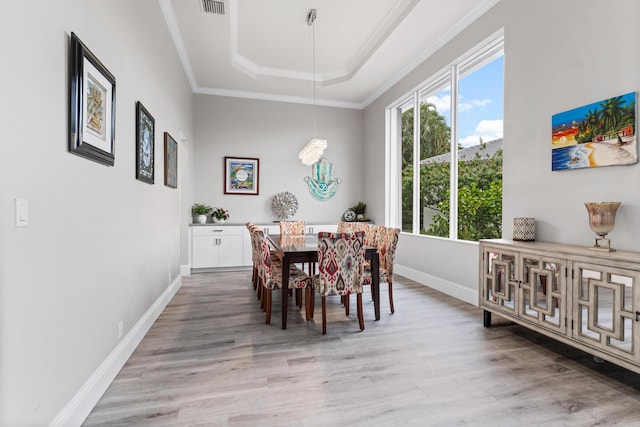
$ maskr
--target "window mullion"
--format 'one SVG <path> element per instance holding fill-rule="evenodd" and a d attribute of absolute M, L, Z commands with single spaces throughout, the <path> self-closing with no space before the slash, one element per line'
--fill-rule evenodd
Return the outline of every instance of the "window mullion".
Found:
<path fill-rule="evenodd" d="M 418 91 L 415 91 L 413 100 L 414 106 L 413 139 L 413 221 L 412 234 L 420 234 L 420 216 L 422 209 L 422 204 L 420 200 L 420 119 L 420 96 Z"/>
<path fill-rule="evenodd" d="M 451 66 L 451 114 L 450 149 L 451 153 L 450 176 L 450 201 L 449 224 L 449 237 L 452 239 L 458 239 L 458 149 L 457 145 L 458 137 L 458 68 L 455 64 Z"/>

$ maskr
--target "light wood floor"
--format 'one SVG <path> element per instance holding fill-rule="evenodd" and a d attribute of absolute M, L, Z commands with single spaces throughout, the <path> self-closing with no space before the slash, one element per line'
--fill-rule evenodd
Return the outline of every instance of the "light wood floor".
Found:
<path fill-rule="evenodd" d="M 87 419 L 84 425 L 185 426 L 464 426 L 551 426 L 640 425 L 640 376 L 608 363 L 596 364 L 591 356 L 515 325 L 483 328 L 481 310 L 398 276 L 394 289 L 396 314 L 389 315 L 386 285 L 382 285 L 382 318 L 375 323 L 369 289 L 364 297 L 366 330 L 359 332 L 353 296 L 351 318 L 346 318 L 337 298 L 329 301 L 328 334 L 322 337 L 320 303 L 316 300 L 316 321 L 306 322 L 296 308 L 290 307 L 287 331 L 280 328 L 279 294 L 275 293 L 272 325 L 264 325 L 264 317 L 250 283 L 250 272 L 201 273 L 184 278 L 182 286 Z"/>

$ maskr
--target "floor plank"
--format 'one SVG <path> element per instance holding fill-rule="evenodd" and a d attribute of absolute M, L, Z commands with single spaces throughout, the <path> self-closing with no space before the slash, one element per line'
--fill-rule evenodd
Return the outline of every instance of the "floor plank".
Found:
<path fill-rule="evenodd" d="M 640 425 L 640 375 L 611 364 L 598 364 L 587 354 L 516 325 L 483 328 L 481 310 L 399 276 L 394 284 L 395 314 L 389 314 L 386 287 L 383 283 L 381 320 L 376 323 L 369 291 L 364 296 L 365 330 L 360 333 L 352 296 L 352 313 L 347 319 L 337 297 L 328 301 L 327 336 L 321 336 L 321 305 L 317 297 L 315 320 L 304 322 L 304 312 L 290 306 L 287 331 L 280 328 L 280 297 L 275 291 L 272 324 L 267 326 L 250 282 L 250 272 L 199 273 L 183 278 L 183 285 L 83 424 L 87 426 L 288 426 L 361 425 L 480 426 L 547 425 L 551 426 Z"/>

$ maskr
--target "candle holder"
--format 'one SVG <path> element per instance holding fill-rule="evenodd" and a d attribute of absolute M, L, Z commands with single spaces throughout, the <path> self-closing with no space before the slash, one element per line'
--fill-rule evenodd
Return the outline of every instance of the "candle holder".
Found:
<path fill-rule="evenodd" d="M 607 234 L 611 232 L 615 224 L 615 216 L 618 209 L 621 204 L 620 202 L 587 202 L 585 205 L 588 211 L 589 217 L 589 224 L 592 231 L 596 233 L 598 237 L 595 238 L 595 245 L 589 249 L 612 252 L 616 250 L 611 248 L 610 240 L 606 238 Z"/>

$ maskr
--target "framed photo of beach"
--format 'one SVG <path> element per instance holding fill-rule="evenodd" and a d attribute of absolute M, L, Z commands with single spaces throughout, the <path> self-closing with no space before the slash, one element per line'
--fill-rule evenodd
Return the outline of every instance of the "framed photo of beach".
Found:
<path fill-rule="evenodd" d="M 115 78 L 97 58 L 72 31 L 71 35 L 70 60 L 70 95 L 69 132 L 69 151 L 73 153 L 97 162 L 110 166 L 114 166 L 115 104 L 116 83 Z"/>
<path fill-rule="evenodd" d="M 635 164 L 638 160 L 638 148 L 636 128 L 636 92 L 632 92 L 552 115 L 552 171 L 597 167 Z"/>
<path fill-rule="evenodd" d="M 259 158 L 224 157 L 224 194 L 259 195 Z"/>

